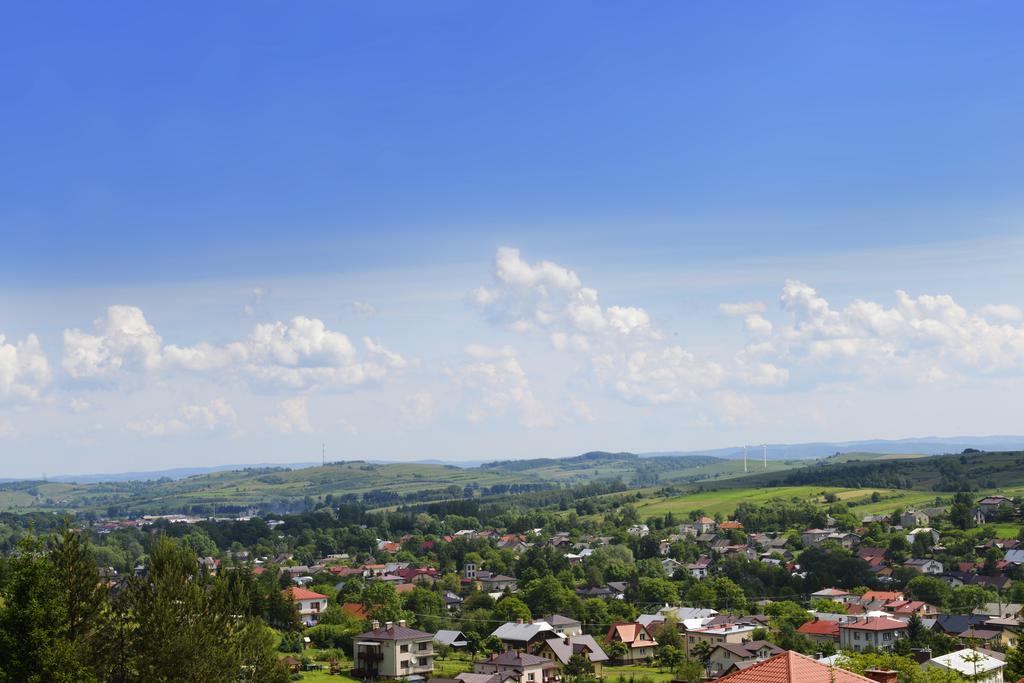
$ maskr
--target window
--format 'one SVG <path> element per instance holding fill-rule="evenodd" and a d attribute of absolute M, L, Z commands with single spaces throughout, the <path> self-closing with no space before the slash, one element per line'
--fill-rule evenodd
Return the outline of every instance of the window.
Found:
<path fill-rule="evenodd" d="M 317 612 L 320 611 L 320 602 L 311 602 L 310 605 L 310 609 Z"/>
<path fill-rule="evenodd" d="M 409 651 L 409 646 L 408 644 L 404 644 L 400 646 L 400 652 L 403 653 L 408 653 Z"/>
<path fill-rule="evenodd" d="M 531 681 L 535 680 L 535 674 L 533 673 L 529 673 L 527 678 L 530 682 Z"/>
<path fill-rule="evenodd" d="M 429 643 L 425 642 L 422 642 L 418 643 L 418 650 L 420 651 L 424 651 L 428 649 Z"/>

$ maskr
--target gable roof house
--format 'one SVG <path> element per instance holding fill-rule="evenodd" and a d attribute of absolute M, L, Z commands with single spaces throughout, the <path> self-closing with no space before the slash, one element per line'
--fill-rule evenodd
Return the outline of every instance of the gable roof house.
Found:
<path fill-rule="evenodd" d="M 616 642 L 622 642 L 627 646 L 628 650 L 623 660 L 627 662 L 643 661 L 653 656 L 655 647 L 657 643 L 645 626 L 637 623 L 618 623 L 611 626 L 604 639 L 605 645 L 610 645 Z"/>
<path fill-rule="evenodd" d="M 713 677 L 721 676 L 729 669 L 738 663 L 759 662 L 786 651 L 767 641 L 761 640 L 737 644 L 731 643 L 724 643 L 717 645 L 712 649 L 708 666 L 708 672 Z"/>
<path fill-rule="evenodd" d="M 610 658 L 591 635 L 577 635 L 572 637 L 552 638 L 547 639 L 537 653 L 554 661 L 561 671 L 573 655 L 585 655 L 591 663 L 594 675 L 599 678 L 603 676 L 603 665 Z"/>
<path fill-rule="evenodd" d="M 815 642 L 829 642 L 837 645 L 839 641 L 839 620 L 814 619 L 801 625 L 796 632 Z"/>
<path fill-rule="evenodd" d="M 555 680 L 559 667 L 551 660 L 547 658 L 517 651 L 508 651 L 500 653 L 492 653 L 488 659 L 474 662 L 473 667 L 473 672 L 479 674 L 501 674 L 507 680 L 510 674 L 517 683 L 542 683 Z"/>
<path fill-rule="evenodd" d="M 535 645 L 552 636 L 555 632 L 551 624 L 544 621 L 535 621 L 525 622 L 520 620 L 503 624 L 493 631 L 492 635 L 500 639 L 505 646 L 511 649 L 527 651 Z"/>
<path fill-rule="evenodd" d="M 971 680 L 983 683 L 1003 683 L 1003 671 L 1007 663 L 973 649 L 963 649 L 930 659 L 922 665 L 923 669 L 937 668 L 942 670 L 954 672 Z"/>
<path fill-rule="evenodd" d="M 907 636 L 907 626 L 905 622 L 885 617 L 869 617 L 864 619 L 840 624 L 840 648 L 849 650 L 860 651 L 872 647 L 880 651 L 892 651 L 896 640 Z"/>
<path fill-rule="evenodd" d="M 798 683 L 826 682 L 833 683 L 872 683 L 873 679 L 867 678 L 842 669 L 836 668 L 792 651 L 785 651 L 768 659 L 729 673 L 718 681 L 725 683 Z"/>

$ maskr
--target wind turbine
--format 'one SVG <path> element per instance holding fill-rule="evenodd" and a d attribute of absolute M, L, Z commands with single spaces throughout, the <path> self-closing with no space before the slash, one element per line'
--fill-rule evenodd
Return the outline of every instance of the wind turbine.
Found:
<path fill-rule="evenodd" d="M 747 445 L 744 445 L 743 449 L 744 459 L 744 473 L 748 473 L 747 454 Z"/>
<path fill-rule="evenodd" d="M 762 444 L 763 449 L 764 465 L 764 469 L 767 470 L 767 446 L 766 444 Z"/>

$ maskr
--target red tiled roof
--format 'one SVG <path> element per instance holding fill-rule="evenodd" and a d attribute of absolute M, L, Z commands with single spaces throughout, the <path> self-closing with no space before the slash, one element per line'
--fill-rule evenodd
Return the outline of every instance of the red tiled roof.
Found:
<path fill-rule="evenodd" d="M 907 625 L 905 622 L 884 617 L 874 617 L 849 623 L 842 624 L 840 628 L 845 628 L 857 630 L 878 631 L 884 631 L 902 629 L 906 629 Z"/>
<path fill-rule="evenodd" d="M 842 669 L 830 667 L 806 656 L 790 651 L 786 651 L 749 667 L 722 677 L 719 681 L 733 683 L 818 683 L 822 682 L 839 683 L 864 683 L 872 680 Z"/>
<path fill-rule="evenodd" d="M 293 600 L 305 600 L 326 599 L 328 596 L 314 592 L 304 588 L 298 587 L 291 587 L 293 588 L 284 589 L 283 593 Z"/>
<path fill-rule="evenodd" d="M 878 600 L 889 601 L 905 599 L 903 593 L 898 591 L 866 591 L 861 598 L 861 602 L 868 602 Z"/>
<path fill-rule="evenodd" d="M 359 603 L 344 603 L 342 606 L 342 610 L 351 615 L 361 619 L 369 619 L 369 614 L 364 606 Z"/>
<path fill-rule="evenodd" d="M 809 635 L 825 635 L 838 637 L 839 633 L 839 622 L 821 619 L 816 620 L 804 623 L 797 630 L 798 633 Z"/>

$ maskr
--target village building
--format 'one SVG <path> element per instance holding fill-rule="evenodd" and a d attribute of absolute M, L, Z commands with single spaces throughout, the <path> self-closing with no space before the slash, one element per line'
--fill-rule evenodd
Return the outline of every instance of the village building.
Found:
<path fill-rule="evenodd" d="M 400 620 L 397 625 L 387 621 L 384 626 L 374 620 L 372 630 L 353 637 L 353 650 L 354 674 L 365 679 L 384 679 L 391 680 L 428 675 L 433 671 L 433 634 L 428 633 L 407 627 L 405 620 Z"/>

